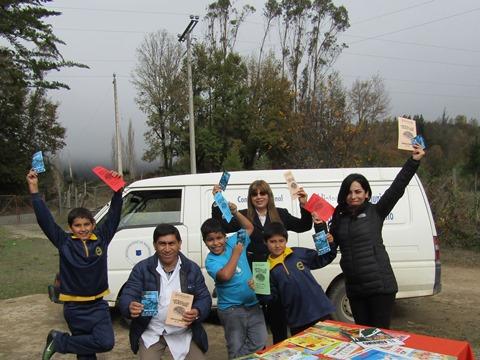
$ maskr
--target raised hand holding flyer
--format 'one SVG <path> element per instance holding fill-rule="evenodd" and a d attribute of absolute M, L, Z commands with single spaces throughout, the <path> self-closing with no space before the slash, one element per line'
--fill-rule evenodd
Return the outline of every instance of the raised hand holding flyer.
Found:
<path fill-rule="evenodd" d="M 186 322 L 183 320 L 183 316 L 184 312 L 190 310 L 193 303 L 194 295 L 180 292 L 172 292 L 170 303 L 168 308 L 166 317 L 165 324 L 174 326 L 185 327 L 187 326 Z"/>
<path fill-rule="evenodd" d="M 46 171 L 45 169 L 44 162 L 43 158 L 42 151 L 37 151 L 32 157 L 32 169 L 37 173 L 41 173 Z"/>
<path fill-rule="evenodd" d="M 298 194 L 299 188 L 300 188 L 296 182 L 294 177 L 292 171 L 289 170 L 284 173 L 284 177 L 287 183 L 288 188 L 292 197 L 292 199 L 296 199 L 300 196 Z"/>
<path fill-rule="evenodd" d="M 224 197 L 223 196 L 221 192 L 217 192 L 214 196 L 214 200 L 217 205 L 220 209 L 222 213 L 223 216 L 229 224 L 231 220 L 233 216 L 232 216 L 228 203 Z"/>
<path fill-rule="evenodd" d="M 106 184 L 115 192 L 124 187 L 126 183 L 125 182 L 122 177 L 113 177 L 110 172 L 111 171 L 106 169 L 100 166 L 96 166 L 91 170 Z"/>
<path fill-rule="evenodd" d="M 238 231 L 237 232 L 237 243 L 242 243 L 242 245 L 245 245 L 249 236 L 246 230 L 242 228 Z"/>
<path fill-rule="evenodd" d="M 224 191 L 225 191 L 229 181 L 230 175 L 227 171 L 224 171 L 222 175 L 220 180 L 219 185 L 223 192 Z"/>
<path fill-rule="evenodd" d="M 270 295 L 270 283 L 269 278 L 270 270 L 268 262 L 252 262 L 252 270 L 255 287 L 255 293 L 263 295 Z"/>

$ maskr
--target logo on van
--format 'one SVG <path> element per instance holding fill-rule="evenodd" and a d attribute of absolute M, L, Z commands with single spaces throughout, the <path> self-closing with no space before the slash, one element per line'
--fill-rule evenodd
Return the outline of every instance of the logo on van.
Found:
<path fill-rule="evenodd" d="M 126 249 L 125 253 L 125 257 L 130 264 L 135 265 L 140 261 L 152 255 L 152 250 L 148 244 L 143 241 L 139 240 L 138 241 L 134 241 L 129 244 Z"/>

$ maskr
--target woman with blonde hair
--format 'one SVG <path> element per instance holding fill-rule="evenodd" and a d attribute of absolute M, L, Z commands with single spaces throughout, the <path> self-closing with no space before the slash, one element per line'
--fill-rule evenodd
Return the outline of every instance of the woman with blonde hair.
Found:
<path fill-rule="evenodd" d="M 306 204 L 308 196 L 305 191 L 301 187 L 298 192 L 301 215 L 300 219 L 290 214 L 286 208 L 276 208 L 273 194 L 270 185 L 263 180 L 256 180 L 250 184 L 248 191 L 248 207 L 239 211 L 251 221 L 254 226 L 254 230 L 250 236 L 251 242 L 247 249 L 247 254 L 250 264 L 254 261 L 266 261 L 269 253 L 264 241 L 264 226 L 273 222 L 281 222 L 288 231 L 293 231 L 298 233 L 308 231 L 312 228 L 312 217 L 310 213 L 302 207 Z M 286 320 L 284 319 L 282 307 L 272 303 L 268 308 L 266 317 L 271 329 L 273 337 L 273 344 L 288 338 Z M 242 227 L 237 222 L 235 218 L 229 223 L 224 220 L 220 210 L 214 202 L 212 209 L 212 217 L 220 221 L 225 232 L 228 233 L 237 231 Z M 213 194 L 222 190 L 218 184 L 213 187 Z"/>

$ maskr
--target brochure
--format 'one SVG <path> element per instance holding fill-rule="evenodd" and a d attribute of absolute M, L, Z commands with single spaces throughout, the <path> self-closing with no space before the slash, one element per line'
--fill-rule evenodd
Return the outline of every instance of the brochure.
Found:
<path fill-rule="evenodd" d="M 312 235 L 318 255 L 322 255 L 327 253 L 331 251 L 330 246 L 327 239 L 327 235 L 324 230 L 321 231 Z"/>
<path fill-rule="evenodd" d="M 45 169 L 44 162 L 43 158 L 42 151 L 37 151 L 39 152 L 34 153 L 32 157 L 32 170 L 33 170 L 37 173 L 42 173 L 46 171 Z"/>
<path fill-rule="evenodd" d="M 296 199 L 300 196 L 298 196 L 299 187 L 294 178 L 292 171 L 289 170 L 284 173 L 284 177 L 287 183 L 287 186 L 290 192 L 292 199 Z"/>
<path fill-rule="evenodd" d="M 157 315 L 158 311 L 158 291 L 146 291 L 142 292 L 142 297 L 141 302 L 144 306 L 144 308 L 141 314 L 141 316 L 153 316 Z"/>
<path fill-rule="evenodd" d="M 242 228 L 238 231 L 237 232 L 237 243 L 242 243 L 244 246 L 247 242 L 247 238 L 248 240 L 249 236 L 246 230 Z"/>
<path fill-rule="evenodd" d="M 98 177 L 114 191 L 116 192 L 125 186 L 125 181 L 120 177 L 113 177 L 110 172 L 110 171 L 105 168 L 100 166 L 95 166 L 92 170 Z"/>
<path fill-rule="evenodd" d="M 412 145 L 418 145 L 423 149 L 427 148 L 426 147 L 425 141 L 423 137 L 424 136 L 418 135 L 413 138 L 412 139 Z"/>
<path fill-rule="evenodd" d="M 314 192 L 310 197 L 307 202 L 304 206 L 305 209 L 311 213 L 314 213 L 325 222 L 331 218 L 335 209 L 330 203 Z"/>
<path fill-rule="evenodd" d="M 229 181 L 230 175 L 227 171 L 224 171 L 219 182 L 219 186 L 224 192 L 227 186 Z"/>
<path fill-rule="evenodd" d="M 408 119 L 406 118 L 398 117 L 398 149 L 405 150 L 412 150 L 412 138 L 415 138 L 417 134 L 416 129 L 416 124 L 415 120 Z"/>
<path fill-rule="evenodd" d="M 268 262 L 252 262 L 252 269 L 253 277 L 255 285 L 255 293 L 263 295 L 271 295 L 270 288 L 270 284 L 269 277 L 270 271 Z"/>
<path fill-rule="evenodd" d="M 221 192 L 216 192 L 214 196 L 215 203 L 216 203 L 222 213 L 223 216 L 229 224 L 231 220 L 233 216 L 232 216 L 228 203 L 224 197 Z"/>
<path fill-rule="evenodd" d="M 185 327 L 187 326 L 183 318 L 184 311 L 190 311 L 193 301 L 193 295 L 180 292 L 172 292 L 171 298 L 169 306 L 167 310 L 167 314 L 165 324 L 174 326 Z"/>

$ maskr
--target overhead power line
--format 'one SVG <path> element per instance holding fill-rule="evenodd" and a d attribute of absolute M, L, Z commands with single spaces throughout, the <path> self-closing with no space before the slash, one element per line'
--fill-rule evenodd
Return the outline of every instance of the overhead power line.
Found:
<path fill-rule="evenodd" d="M 356 25 L 375 20 L 392 15 L 402 12 L 410 10 L 436 1 L 437 0 L 430 0 L 425 2 L 407 7 L 400 9 L 375 16 L 361 20 L 353 22 L 351 25 Z"/>
<path fill-rule="evenodd" d="M 351 44 L 355 44 L 360 43 L 365 41 L 379 38 L 385 36 L 390 35 L 409 30 L 421 27 L 435 23 L 439 22 L 456 17 L 466 15 L 480 10 L 480 7 L 454 14 L 444 17 L 436 19 L 426 22 L 419 24 L 414 25 L 400 29 L 388 32 L 373 36 L 351 43 Z"/>

